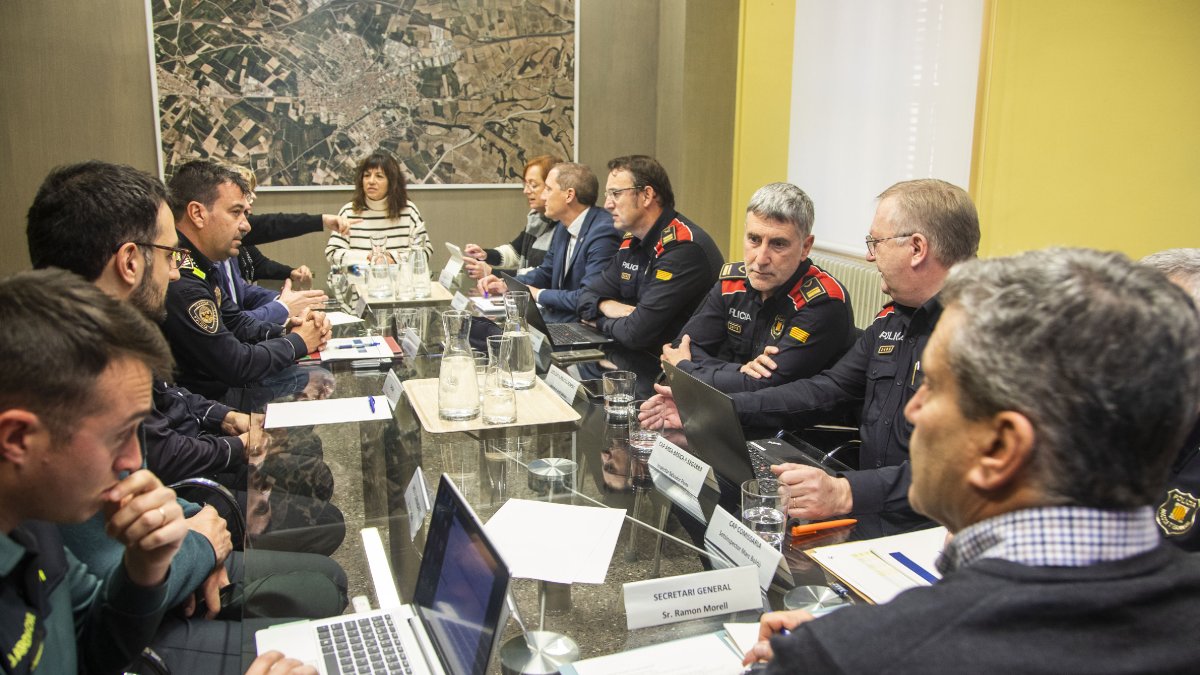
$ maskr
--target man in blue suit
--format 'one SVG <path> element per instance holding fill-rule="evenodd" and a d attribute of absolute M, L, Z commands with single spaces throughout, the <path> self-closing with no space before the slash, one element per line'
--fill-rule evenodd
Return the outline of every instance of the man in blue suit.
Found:
<path fill-rule="evenodd" d="M 553 167 L 546 178 L 543 196 L 546 202 L 546 215 L 558 221 L 562 227 L 556 228 L 546 256 L 538 267 L 515 278 L 529 286 L 533 298 L 541 305 L 544 319 L 549 323 L 564 323 L 578 321 L 577 303 L 580 290 L 587 281 L 602 272 L 616 252 L 620 241 L 620 233 L 614 228 L 611 214 L 595 205 L 599 192 L 598 179 L 586 165 L 575 163 L 560 163 Z M 506 286 L 502 279 L 490 275 L 479 282 L 480 290 L 490 293 L 504 293 Z"/>

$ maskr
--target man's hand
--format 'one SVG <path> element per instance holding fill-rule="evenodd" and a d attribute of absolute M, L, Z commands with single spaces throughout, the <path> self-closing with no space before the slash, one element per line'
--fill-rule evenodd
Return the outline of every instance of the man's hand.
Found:
<path fill-rule="evenodd" d="M 674 347 L 669 343 L 663 345 L 661 360 L 677 366 L 680 361 L 691 361 L 692 357 L 690 349 L 690 336 L 685 334 L 681 339 L 679 347 Z"/>
<path fill-rule="evenodd" d="M 221 590 L 231 584 L 226 568 L 223 564 L 219 564 L 202 583 L 195 593 L 189 596 L 183 605 L 183 612 L 185 617 L 190 617 L 195 613 L 195 609 L 198 604 L 198 597 L 202 595 L 205 601 L 206 609 L 205 619 L 215 619 L 222 607 L 220 595 Z"/>
<path fill-rule="evenodd" d="M 636 308 L 634 305 L 630 305 L 611 299 L 607 299 L 600 302 L 598 306 L 599 311 L 606 317 L 612 319 L 618 319 L 632 314 Z"/>
<path fill-rule="evenodd" d="M 480 261 L 486 260 L 486 251 L 476 244 L 468 243 L 463 249 L 464 256 Z"/>
<path fill-rule="evenodd" d="M 306 309 L 301 315 L 292 319 L 290 331 L 301 336 L 304 341 L 308 354 L 324 348 L 331 333 L 331 325 L 323 312 Z"/>
<path fill-rule="evenodd" d="M 214 551 L 216 558 L 216 567 L 221 567 L 233 549 L 231 536 L 226 523 L 213 506 L 205 505 L 200 511 L 185 520 L 188 529 L 203 535 L 208 540 Z"/>
<path fill-rule="evenodd" d="M 748 665 L 761 661 L 770 661 L 773 657 L 773 652 L 768 639 L 784 630 L 791 630 L 803 623 L 810 621 L 814 618 L 810 613 L 804 610 L 792 610 L 790 611 L 768 612 L 760 617 L 760 627 L 759 642 L 744 655 L 743 665 Z"/>
<path fill-rule="evenodd" d="M 163 582 L 167 575 L 172 559 L 180 547 L 187 531 L 182 512 L 173 490 L 164 486 L 152 472 L 143 469 L 132 473 L 105 494 L 103 507 L 106 523 L 106 533 L 125 547 L 124 564 L 127 574 L 134 583 L 144 587 L 153 587 Z"/>
<path fill-rule="evenodd" d="M 270 651 L 260 655 L 252 662 L 245 675 L 317 675 L 318 671 L 312 667 L 303 664 L 297 660 L 288 658 L 278 651 Z"/>
<path fill-rule="evenodd" d="M 780 351 L 778 347 L 774 346 L 766 346 L 761 354 L 742 366 L 739 371 L 756 379 L 767 378 L 771 377 L 774 370 L 778 367 L 776 362 L 770 357 L 776 354 Z"/>
<path fill-rule="evenodd" d="M 842 515 L 851 512 L 853 505 L 853 499 L 849 481 L 844 478 L 831 476 L 820 469 L 811 466 L 788 463 L 772 465 L 770 470 L 778 476 L 781 483 L 780 491 L 789 517 L 813 520 Z"/>
<path fill-rule="evenodd" d="M 304 264 L 299 267 L 295 268 L 290 272 L 289 279 L 294 286 L 299 289 L 306 290 L 311 289 L 312 278 L 313 278 L 311 270 Z"/>
<path fill-rule="evenodd" d="M 221 424 L 221 430 L 224 435 L 235 436 L 247 432 L 250 424 L 250 414 L 239 412 L 235 410 L 231 410 L 225 417 Z"/>
<path fill-rule="evenodd" d="M 288 308 L 290 317 L 300 316 L 305 310 L 319 308 L 323 306 L 327 299 L 326 294 L 321 290 L 296 291 L 292 290 L 292 278 L 284 281 L 279 298 Z"/>
<path fill-rule="evenodd" d="M 655 384 L 654 388 L 657 393 L 646 401 L 642 406 L 639 412 L 639 421 L 647 425 L 663 427 L 670 429 L 678 429 L 682 428 L 678 410 L 673 398 L 671 388 L 660 384 Z"/>
<path fill-rule="evenodd" d="M 489 274 L 478 281 L 477 286 L 480 295 L 501 295 L 507 291 L 507 286 L 505 282 L 497 276 Z"/>
<path fill-rule="evenodd" d="M 469 277 L 473 279 L 481 279 L 492 274 L 492 268 L 488 263 L 468 257 L 464 257 L 464 266 Z"/>
<path fill-rule="evenodd" d="M 360 218 L 354 218 L 347 216 L 342 216 L 331 214 L 322 214 L 322 224 L 324 228 L 333 232 L 335 231 L 344 236 L 349 236 L 351 227 L 360 224 L 363 220 Z"/>

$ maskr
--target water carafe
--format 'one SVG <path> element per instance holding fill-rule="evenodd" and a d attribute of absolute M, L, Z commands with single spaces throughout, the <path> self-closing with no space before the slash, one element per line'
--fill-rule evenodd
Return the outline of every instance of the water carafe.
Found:
<path fill-rule="evenodd" d="M 393 292 L 389 266 L 388 254 L 386 250 L 387 236 L 379 234 L 371 235 L 372 252 L 368 260 L 369 264 L 367 276 L 367 293 L 369 298 L 376 299 L 388 298 L 392 297 Z"/>
<path fill-rule="evenodd" d="M 439 374 L 438 399 L 439 417 L 444 420 L 462 421 L 475 419 L 480 413 L 480 398 L 474 356 L 469 345 L 470 313 L 462 310 L 448 310 L 442 314 L 445 343 Z"/>
<path fill-rule="evenodd" d="M 412 248 L 412 285 L 414 297 L 418 299 L 428 298 L 431 294 L 430 279 L 430 273 L 428 259 L 423 248 L 417 247 Z"/>
<path fill-rule="evenodd" d="M 412 251 L 408 248 L 402 248 L 394 253 L 398 264 L 393 268 L 396 273 L 393 280 L 395 298 L 406 300 L 413 298 L 413 278 Z"/>
<path fill-rule="evenodd" d="M 503 330 L 503 335 L 511 337 L 513 343 L 510 372 L 514 389 L 521 390 L 533 388 L 536 380 L 536 365 L 532 342 L 532 337 L 525 318 L 530 296 L 528 292 L 520 291 L 505 292 L 504 298 L 506 317 Z"/>

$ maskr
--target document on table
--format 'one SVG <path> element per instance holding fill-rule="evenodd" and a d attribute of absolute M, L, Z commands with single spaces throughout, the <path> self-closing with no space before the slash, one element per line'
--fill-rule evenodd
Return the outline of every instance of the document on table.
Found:
<path fill-rule="evenodd" d="M 747 652 L 756 645 L 759 639 L 760 622 L 729 623 L 722 624 L 737 649 L 743 654 Z"/>
<path fill-rule="evenodd" d="M 723 631 L 673 641 L 620 653 L 578 661 L 559 670 L 564 675 L 574 673 L 578 675 L 736 675 L 742 671 L 741 654 L 735 653 L 733 647 L 722 636 Z"/>
<path fill-rule="evenodd" d="M 352 323 L 362 322 L 363 319 L 342 311 L 332 311 L 330 312 L 326 312 L 325 316 L 330 322 L 334 326 Z"/>
<path fill-rule="evenodd" d="M 811 549 L 806 553 L 825 569 L 872 603 L 881 604 L 889 601 L 902 591 L 921 585 L 929 585 L 940 578 L 934 563 L 944 546 L 946 531 L 944 526 L 887 537 L 858 541 Z"/>
<path fill-rule="evenodd" d="M 382 394 L 375 396 L 275 403 L 268 404 L 265 415 L 264 427 L 268 429 L 277 428 L 369 420 L 386 420 L 392 418 L 392 410 L 386 397 Z"/>
<path fill-rule="evenodd" d="M 486 523 L 485 530 L 510 568 L 513 576 L 562 583 L 585 583 L 600 584 L 604 582 L 625 514 L 625 509 L 579 506 L 510 498 Z"/>
<path fill-rule="evenodd" d="M 352 360 L 372 358 L 383 358 L 390 359 L 394 358 L 394 352 L 386 343 L 384 337 L 374 336 L 375 337 L 352 338 L 334 338 L 329 340 L 325 349 L 320 352 L 322 362 L 338 360 Z"/>

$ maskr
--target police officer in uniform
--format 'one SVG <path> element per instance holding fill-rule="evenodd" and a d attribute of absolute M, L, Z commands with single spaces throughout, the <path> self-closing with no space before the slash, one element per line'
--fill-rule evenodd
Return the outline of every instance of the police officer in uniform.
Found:
<path fill-rule="evenodd" d="M 287 327 L 255 320 L 242 312 L 222 291 L 216 270 L 221 261 L 237 255 L 242 237 L 250 230 L 246 219 L 248 187 L 240 176 L 213 162 L 195 161 L 182 166 L 168 184 L 181 245 L 190 251 L 179 280 L 168 285 L 167 317 L 162 327 L 178 363 L 178 383 L 211 399 L 221 399 L 229 389 L 253 386 L 293 365 L 297 358 L 322 348 L 332 331 L 323 313 L 314 311 L 291 319 Z"/>
<path fill-rule="evenodd" d="M 816 468 L 789 463 L 773 467 L 784 484 L 789 517 L 817 520 L 853 512 L 863 529 L 889 531 L 908 528 L 928 521 L 908 507 L 907 494 L 912 475 L 907 462 L 911 426 L 904 417 L 904 406 L 921 384 L 921 354 L 942 311 L 937 296 L 953 264 L 976 256 L 980 234 L 976 209 L 964 190 L 938 179 L 922 179 L 897 183 L 882 193 L 867 238 L 868 260 L 874 262 L 882 275 L 882 290 L 893 298 L 850 350 L 834 366 L 813 377 L 767 389 L 731 395 L 743 424 L 787 426 L 798 416 L 826 412 L 846 402 L 861 402 L 859 470 L 831 476 Z M 642 416 L 679 416 L 665 387 L 643 409 Z"/>
<path fill-rule="evenodd" d="M 799 187 L 786 183 L 771 183 L 755 192 L 746 211 L 745 261 L 725 264 L 719 279 L 683 329 L 679 341 L 663 346 L 663 359 L 726 393 L 758 390 L 813 375 L 832 365 L 851 345 L 856 337 L 849 294 L 835 278 L 815 266 L 807 257 L 812 245 L 813 206 L 811 200 Z M 764 372 L 754 360 L 770 345 L 775 369 Z"/>
<path fill-rule="evenodd" d="M 1171 466 L 1164 495 L 1156 508 L 1156 522 L 1166 540 L 1186 550 L 1200 552 L 1200 528 L 1196 527 L 1197 516 L 1200 511 L 1200 419 L 1198 419 Z M 1191 296 L 1196 307 L 1200 310 L 1200 248 L 1182 248 L 1162 251 L 1147 256 L 1140 262 L 1162 272 L 1174 283 L 1182 288 Z"/>
<path fill-rule="evenodd" d="M 614 366 L 638 373 L 637 392 L 642 398 L 651 393 L 651 385 L 662 369 L 658 360 L 661 344 L 674 338 L 717 278 L 724 258 L 709 235 L 675 210 L 673 192 L 666 171 L 656 160 L 643 154 L 616 158 L 609 162 L 604 206 L 613 216 L 613 226 L 625 234 L 617 252 L 602 274 L 586 282 L 578 301 L 580 317 L 617 341 L 607 352 Z M 581 365 L 580 372 L 586 377 L 599 377 L 602 371 L 593 363 Z"/>

